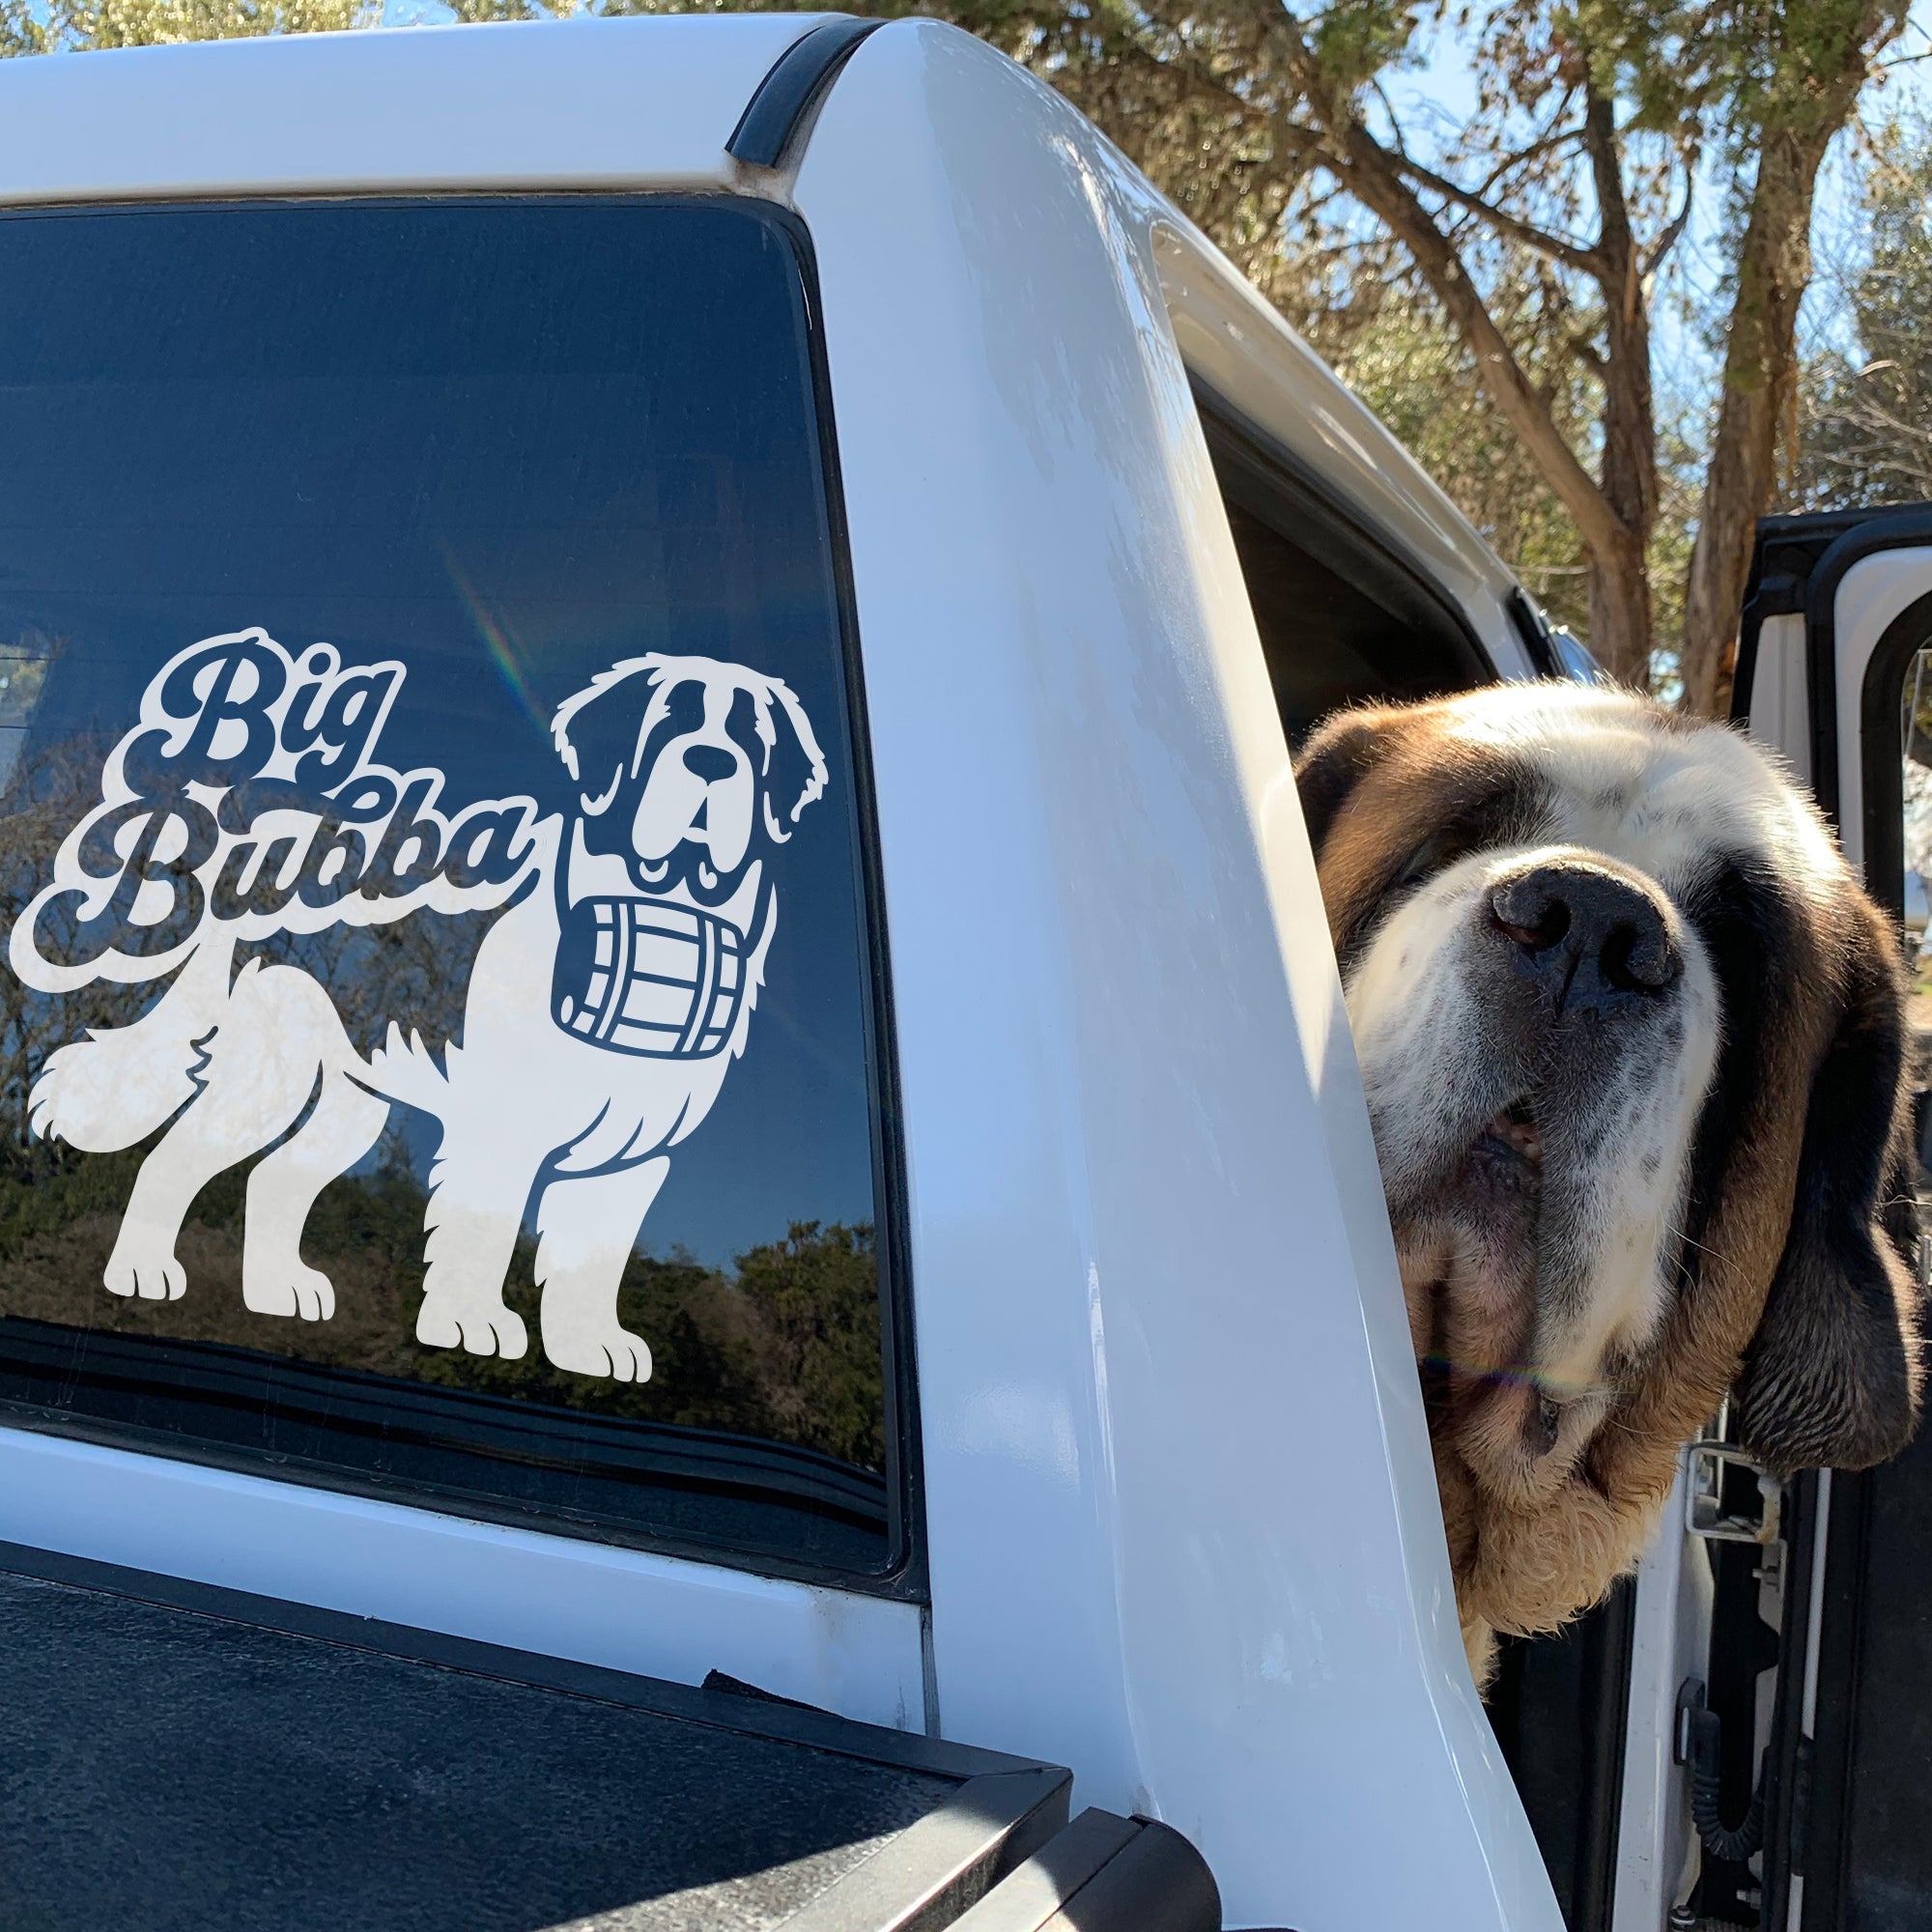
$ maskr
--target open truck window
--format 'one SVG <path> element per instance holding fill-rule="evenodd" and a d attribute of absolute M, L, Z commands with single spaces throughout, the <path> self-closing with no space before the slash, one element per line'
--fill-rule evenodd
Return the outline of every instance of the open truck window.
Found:
<path fill-rule="evenodd" d="M 1291 750 L 1323 715 L 1352 701 L 1406 702 L 1492 682 L 1495 674 L 1460 615 L 1403 560 L 1360 526 L 1223 401 L 1197 384 L 1196 401 Z"/>
<path fill-rule="evenodd" d="M 35 214 L 0 219 L 0 809 L 7 913 L 0 1393 L 10 1422 L 585 1534 L 889 1587 L 906 1565 L 875 940 L 867 882 L 865 782 L 801 234 L 761 204 L 718 198 L 260 205 Z"/>

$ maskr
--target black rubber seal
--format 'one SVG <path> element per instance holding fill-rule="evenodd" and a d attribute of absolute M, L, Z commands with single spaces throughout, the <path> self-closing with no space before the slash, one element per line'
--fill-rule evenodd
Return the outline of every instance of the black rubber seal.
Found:
<path fill-rule="evenodd" d="M 726 145 L 726 152 L 742 164 L 777 168 L 799 129 L 860 43 L 884 22 L 838 16 L 816 25 L 788 47 L 759 84 Z"/>

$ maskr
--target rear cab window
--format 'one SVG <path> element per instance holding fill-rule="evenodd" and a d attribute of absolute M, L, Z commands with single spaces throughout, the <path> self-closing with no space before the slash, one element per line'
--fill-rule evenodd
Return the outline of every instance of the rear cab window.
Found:
<path fill-rule="evenodd" d="M 0 1174 L 0 1421 L 608 1540 L 898 1592 L 910 1567 L 903 1284 L 896 1269 L 881 971 L 856 661 L 840 585 L 838 502 L 801 230 L 782 213 L 736 198 L 520 198 L 26 213 L 0 218 L 0 838 L 10 940 L 4 964 L 6 1164 Z"/>

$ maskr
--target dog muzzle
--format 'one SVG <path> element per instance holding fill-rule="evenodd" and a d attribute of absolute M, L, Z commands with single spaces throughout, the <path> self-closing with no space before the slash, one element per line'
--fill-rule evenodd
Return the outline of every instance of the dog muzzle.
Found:
<path fill-rule="evenodd" d="M 708 913 L 651 899 L 587 898 L 564 910 L 552 991 L 552 1011 L 556 1023 L 573 1036 L 614 1051 L 650 1057 L 697 1058 L 717 1053 L 728 1042 L 745 993 L 742 937 L 733 926 Z"/>

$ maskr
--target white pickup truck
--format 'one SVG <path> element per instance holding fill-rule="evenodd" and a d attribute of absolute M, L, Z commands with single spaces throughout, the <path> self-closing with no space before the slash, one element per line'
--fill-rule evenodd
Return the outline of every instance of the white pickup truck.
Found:
<path fill-rule="evenodd" d="M 1378 1168 L 1289 761 L 1300 733 L 1337 702 L 1565 672 L 1557 639 L 1452 504 L 1192 228 L 1052 92 L 969 37 L 934 23 L 758 14 L 410 30 L 0 63 L 0 835 L 7 925 L 0 1262 L 0 1921 L 32 1926 L 740 1926 L 1504 1928 L 1923 1924 L 1926 1846 L 1873 1801 L 1926 1750 L 1914 1527 L 1928 1506 L 1917 1467 L 1762 1490 L 1713 1435 L 1641 1576 L 1564 1639 L 1513 1647 L 1486 1714 L 1464 1666 Z M 1810 776 L 1879 891 L 1897 900 L 1932 581 L 1932 520 L 1768 527 L 1739 680 L 1745 715 Z"/>

